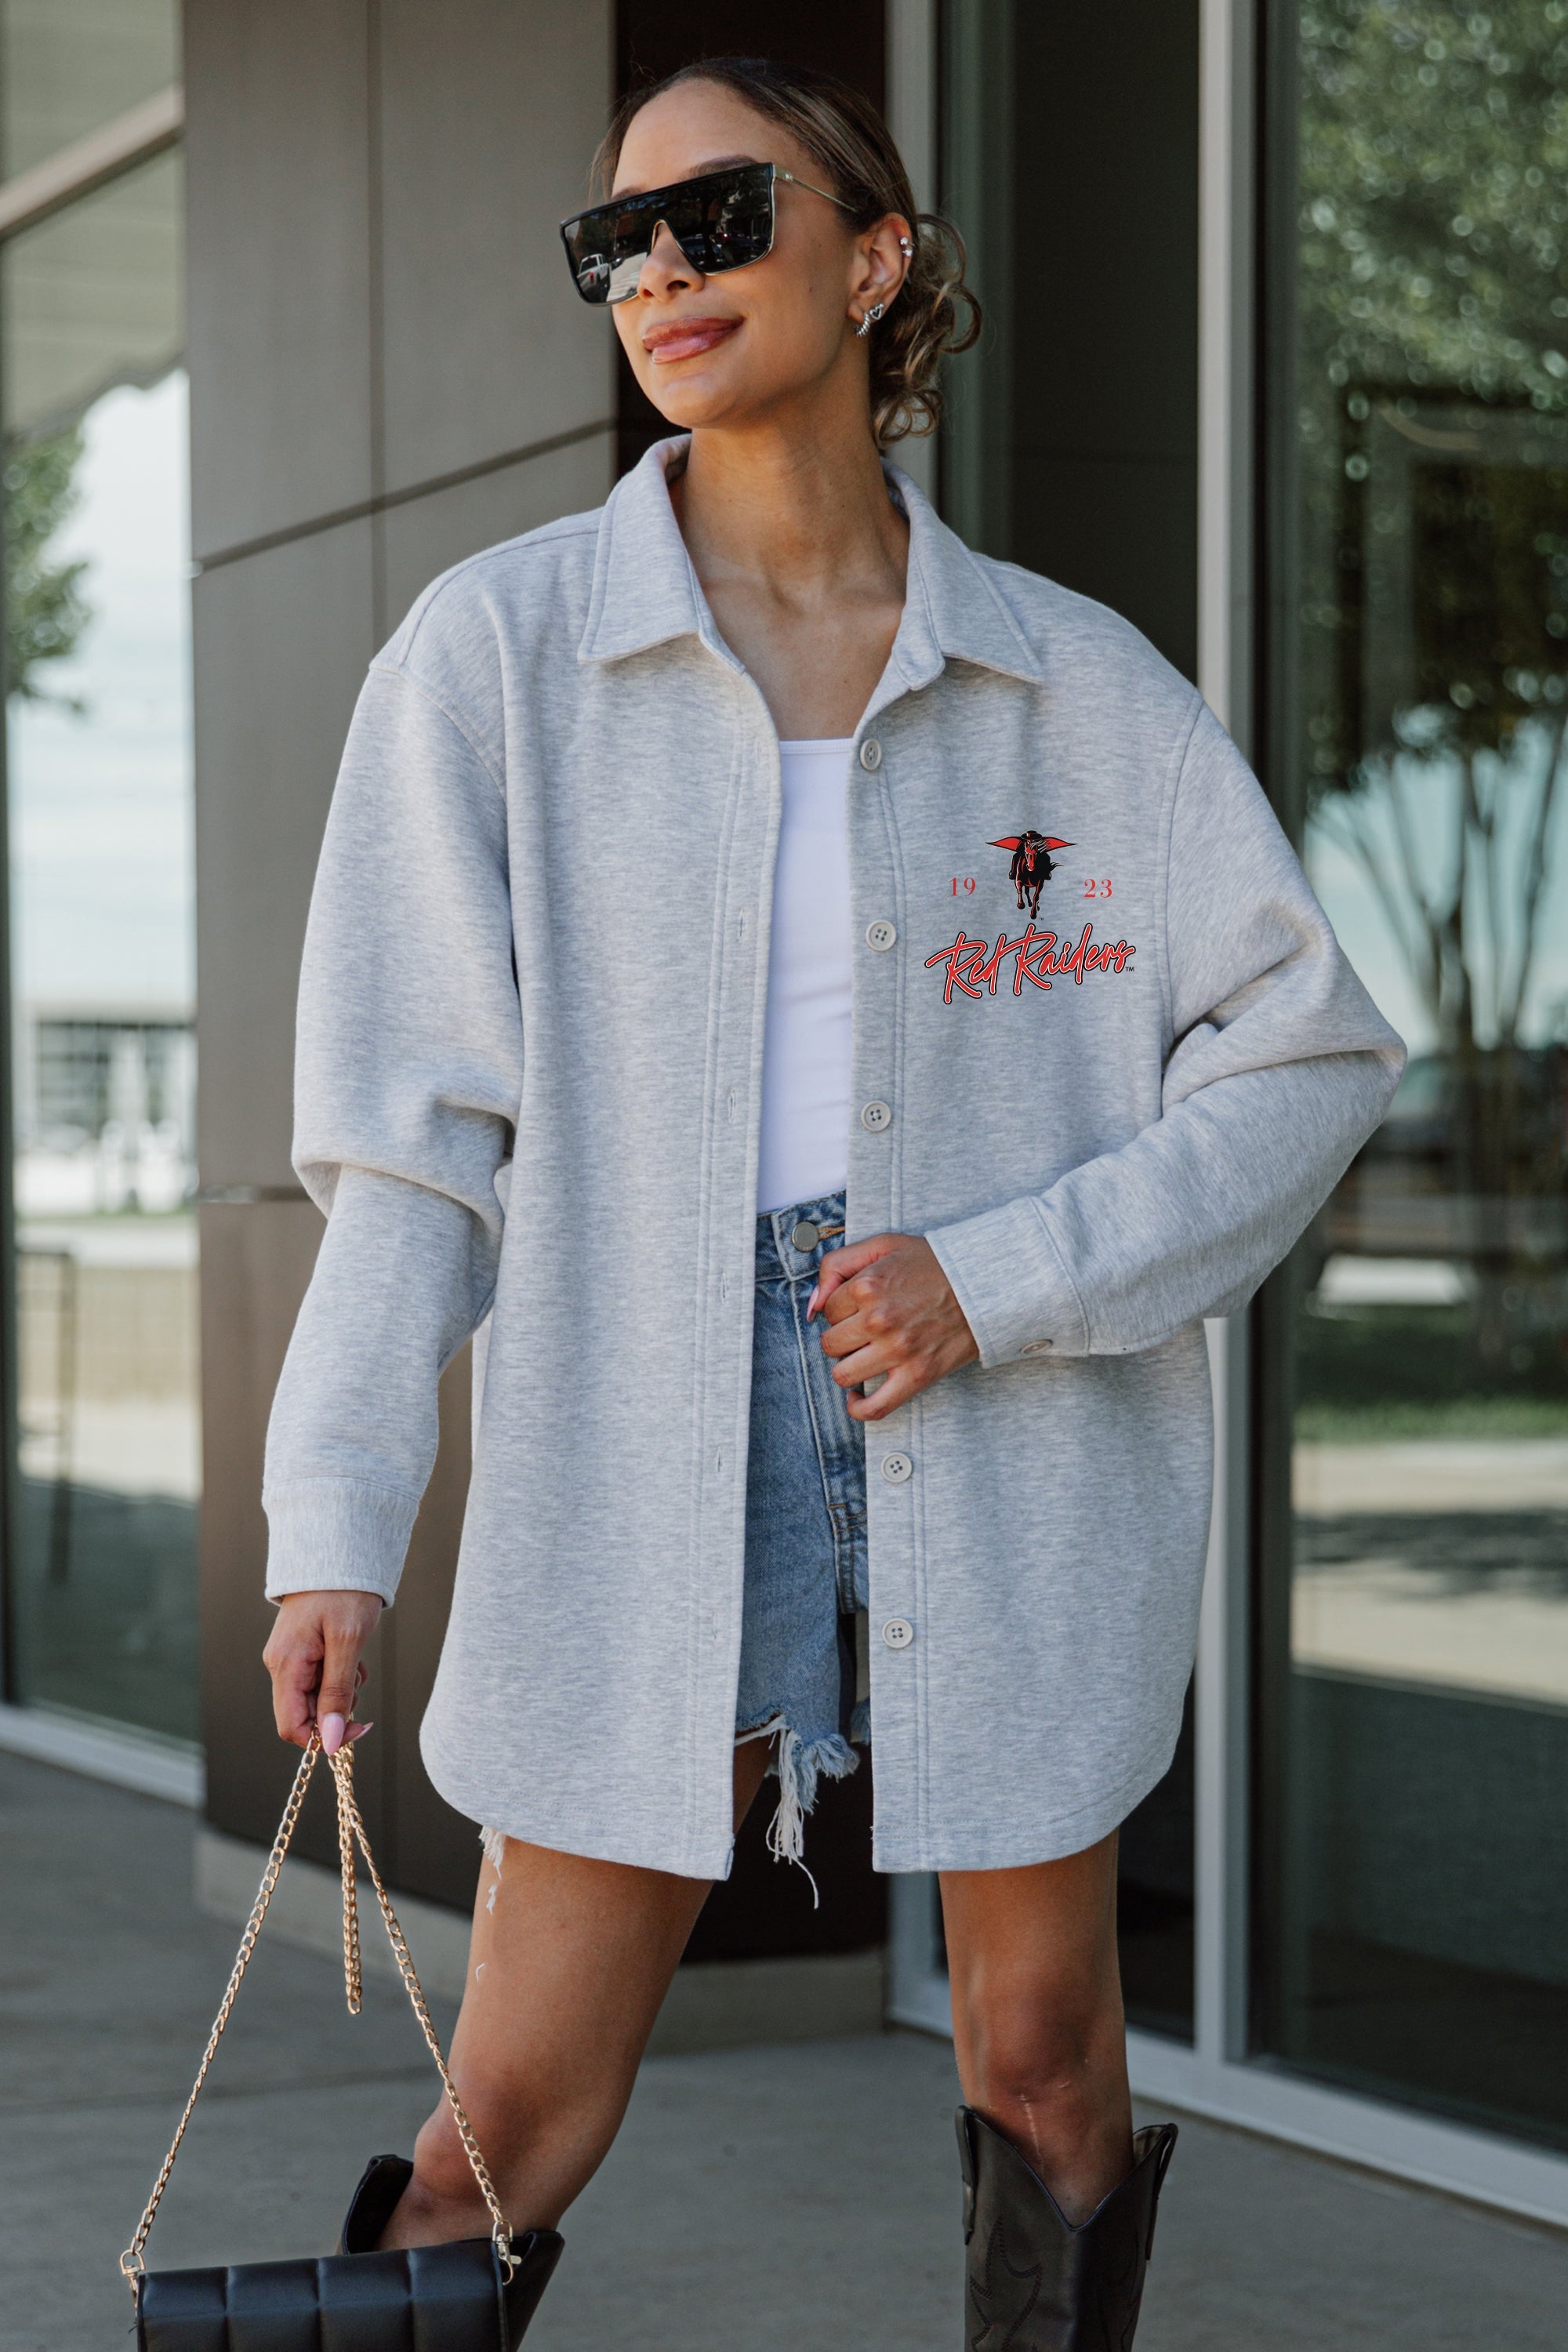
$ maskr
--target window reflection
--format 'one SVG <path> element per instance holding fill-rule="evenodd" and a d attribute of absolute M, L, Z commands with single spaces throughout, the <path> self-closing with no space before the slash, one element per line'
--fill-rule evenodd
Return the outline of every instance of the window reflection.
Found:
<path fill-rule="evenodd" d="M 7 1567 L 17 1643 L 13 1695 L 26 1701 L 186 1740 L 196 1737 L 195 1515 L 199 1474 L 194 1139 L 195 1079 L 185 386 L 179 358 L 178 157 L 164 157 L 7 246 L 0 268 L 5 307 L 9 808 L 13 919 L 11 988 L 18 1475 Z"/>
<path fill-rule="evenodd" d="M 0 0 L 0 163 L 6 177 L 21 173 L 180 79 L 178 0 Z"/>
<path fill-rule="evenodd" d="M 1284 1843 L 1271 1959 L 1268 2038 L 1300 2063 L 1471 2116 L 1567 2139 L 1568 1854 L 1560 1797 L 1568 1761 L 1568 210 L 1559 149 L 1568 124 L 1568 6 L 1547 3 L 1462 16 L 1447 7 L 1337 0 L 1299 11 L 1292 635 L 1279 661 L 1309 871 L 1361 973 L 1413 1051 L 1388 1122 L 1342 1182 L 1292 1268 L 1287 1392 L 1295 1392 L 1288 1709 L 1279 1719 Z"/>

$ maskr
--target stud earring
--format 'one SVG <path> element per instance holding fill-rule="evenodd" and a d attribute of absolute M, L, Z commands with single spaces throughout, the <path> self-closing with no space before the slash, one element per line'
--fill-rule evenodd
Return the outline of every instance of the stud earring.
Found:
<path fill-rule="evenodd" d="M 856 331 L 857 339 L 862 339 L 869 332 L 871 326 L 883 316 L 886 305 L 879 300 L 865 314 Z"/>
<path fill-rule="evenodd" d="M 901 252 L 908 257 L 912 256 L 914 248 L 912 241 L 909 237 L 900 236 L 898 241 Z"/>

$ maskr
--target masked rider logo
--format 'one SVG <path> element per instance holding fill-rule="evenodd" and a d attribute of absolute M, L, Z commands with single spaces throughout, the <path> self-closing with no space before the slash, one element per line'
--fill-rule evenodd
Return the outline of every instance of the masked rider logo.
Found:
<path fill-rule="evenodd" d="M 1026 909 L 1032 919 L 1038 916 L 1040 894 L 1043 885 L 1052 877 L 1055 868 L 1051 852 L 1074 845 L 1058 837 L 1047 836 L 1031 828 L 1018 835 L 1004 837 L 988 845 L 1013 852 L 1009 873 L 1016 889 L 1018 909 Z"/>

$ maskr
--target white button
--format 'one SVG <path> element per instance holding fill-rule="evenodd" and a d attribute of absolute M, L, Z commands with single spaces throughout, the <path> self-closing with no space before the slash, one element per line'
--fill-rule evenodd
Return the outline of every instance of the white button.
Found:
<path fill-rule="evenodd" d="M 913 1465 L 910 1457 L 901 1453 L 891 1453 L 884 1457 L 880 1465 L 883 1477 L 889 1483 L 897 1485 L 906 1483 L 912 1475 Z"/>
<path fill-rule="evenodd" d="M 894 944 L 897 936 L 895 925 L 889 920 L 879 919 L 872 921 L 868 927 L 865 935 L 868 945 L 875 950 L 886 950 Z"/>
<path fill-rule="evenodd" d="M 864 1106 L 860 1114 L 861 1124 L 870 1132 L 879 1133 L 886 1130 L 891 1125 L 892 1114 L 890 1106 L 883 1100 L 873 1100 Z"/>
<path fill-rule="evenodd" d="M 1023 1343 L 1019 1349 L 1019 1356 L 1031 1356 L 1048 1351 L 1052 1347 L 1053 1343 L 1049 1339 L 1040 1338 Z"/>
<path fill-rule="evenodd" d="M 861 743 L 858 754 L 859 763 L 865 772 L 873 772 L 879 769 L 882 760 L 882 747 L 877 739 L 868 738 Z"/>
<path fill-rule="evenodd" d="M 896 1617 L 887 1621 L 882 1629 L 882 1640 L 889 1648 L 895 1651 L 902 1651 L 911 1645 L 914 1638 L 914 1630 L 910 1621 Z"/>

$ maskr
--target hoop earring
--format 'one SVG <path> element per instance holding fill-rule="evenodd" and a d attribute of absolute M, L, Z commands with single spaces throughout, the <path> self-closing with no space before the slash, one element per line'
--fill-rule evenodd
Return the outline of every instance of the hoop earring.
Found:
<path fill-rule="evenodd" d="M 869 332 L 871 326 L 884 315 L 885 303 L 879 301 L 865 314 L 856 331 L 857 339 L 862 339 Z"/>

